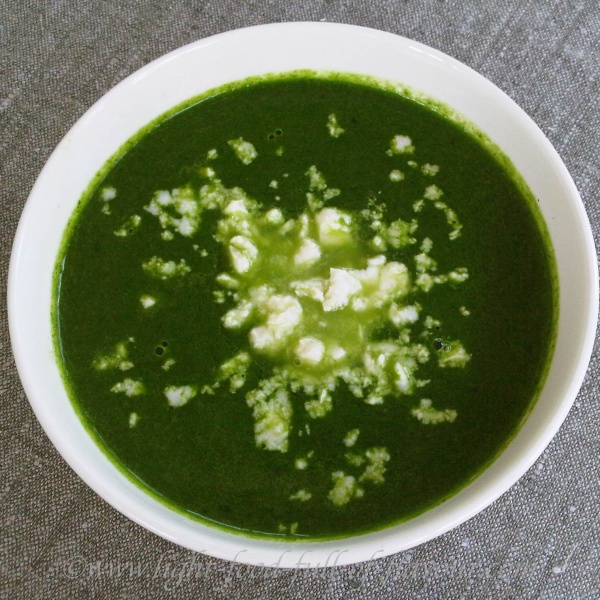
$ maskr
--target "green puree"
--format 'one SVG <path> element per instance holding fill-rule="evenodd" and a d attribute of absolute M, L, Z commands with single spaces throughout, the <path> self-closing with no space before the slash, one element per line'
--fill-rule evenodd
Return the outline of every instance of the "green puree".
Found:
<path fill-rule="evenodd" d="M 57 266 L 55 320 L 60 360 L 73 402 L 87 428 L 107 454 L 133 480 L 168 505 L 195 518 L 254 535 L 331 538 L 377 529 L 416 515 L 459 490 L 496 456 L 520 425 L 535 400 L 552 351 L 557 307 L 553 257 L 537 207 L 508 163 L 485 141 L 437 107 L 358 79 L 297 74 L 252 81 L 222 89 L 172 111 L 128 143 L 95 179 L 70 225 Z"/>

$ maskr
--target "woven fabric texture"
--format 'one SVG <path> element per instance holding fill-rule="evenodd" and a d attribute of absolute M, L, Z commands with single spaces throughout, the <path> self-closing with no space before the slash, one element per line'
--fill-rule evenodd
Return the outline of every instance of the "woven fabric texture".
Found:
<path fill-rule="evenodd" d="M 600 50 L 600 4 L 595 0 L 306 0 L 296 4 L 279 0 L 216 0 L 148 1 L 6 0 L 0 6 L 0 199 L 1 207 L 0 322 L 0 596 L 4 598 L 215 598 L 272 599 L 525 598 L 600 598 L 600 388 L 600 359 L 598 343 L 580 395 L 555 439 L 534 466 L 510 491 L 473 519 L 449 533 L 409 551 L 359 565 L 315 570 L 276 570 L 232 564 L 184 550 L 134 524 L 105 503 L 76 476 L 56 452 L 36 420 L 21 387 L 11 353 L 6 314 L 6 282 L 12 239 L 29 190 L 54 147 L 89 106 L 123 78 L 162 54 L 203 37 L 244 26 L 283 21 L 330 21 L 368 26 L 396 33 L 438 48 L 482 73 L 521 105 L 553 143 L 572 174 L 586 206 L 597 243 L 600 232 Z"/>

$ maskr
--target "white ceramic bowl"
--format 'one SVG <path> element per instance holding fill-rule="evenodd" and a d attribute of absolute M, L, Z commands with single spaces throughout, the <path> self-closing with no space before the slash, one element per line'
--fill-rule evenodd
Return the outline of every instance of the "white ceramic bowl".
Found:
<path fill-rule="evenodd" d="M 139 524 L 173 542 L 216 557 L 248 563 L 292 567 L 311 567 L 347 564 L 392 554 L 436 537 L 475 515 L 513 485 L 539 456 L 559 428 L 579 390 L 592 351 L 598 308 L 598 286 L 596 254 L 588 220 L 573 182 L 555 150 L 530 118 L 506 95 L 481 76 L 459 62 L 429 47 L 388 33 L 352 26 L 318 23 L 291 23 L 255 27 L 222 34 L 185 46 L 149 64 L 119 84 L 96 103 L 65 136 L 48 161 L 29 196 L 16 234 L 10 268 L 8 294 L 10 332 L 18 371 L 32 407 L 53 444 L 82 479 L 115 508 Z M 52 273 L 66 224 L 87 185 L 109 157 L 130 137 L 154 118 L 183 101 L 215 87 L 253 75 L 290 71 L 298 69 L 330 70 L 363 74 L 402 83 L 452 107 L 489 136 L 514 163 L 538 199 L 556 251 L 560 289 L 560 312 L 556 350 L 544 390 L 523 427 L 499 458 L 475 481 L 444 503 L 409 521 L 378 532 L 337 541 L 308 543 L 263 541 L 225 533 L 186 518 L 161 505 L 124 477 L 89 437 L 69 402 L 54 355 L 51 324 Z"/>

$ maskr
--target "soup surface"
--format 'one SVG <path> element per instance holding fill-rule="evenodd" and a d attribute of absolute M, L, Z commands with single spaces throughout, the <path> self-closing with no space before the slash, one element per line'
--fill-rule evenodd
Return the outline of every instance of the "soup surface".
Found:
<path fill-rule="evenodd" d="M 496 456 L 528 413 L 546 371 L 555 332 L 556 295 L 553 259 L 537 209 L 508 167 L 477 137 L 443 113 L 394 91 L 344 76 L 319 77 L 297 74 L 232 85 L 182 106 L 137 135 L 104 169 L 88 190 L 66 234 L 56 271 L 55 326 L 60 362 L 74 405 L 91 434 L 122 471 L 161 501 L 197 519 L 250 534 L 329 539 L 377 529 L 414 516 L 459 490 Z"/>

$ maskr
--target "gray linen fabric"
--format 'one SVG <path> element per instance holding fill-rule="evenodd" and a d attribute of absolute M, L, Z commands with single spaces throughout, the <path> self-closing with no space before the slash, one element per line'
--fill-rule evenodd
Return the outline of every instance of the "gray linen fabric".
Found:
<path fill-rule="evenodd" d="M 0 132 L 1 271 L 0 480 L 0 596 L 8 598 L 385 598 L 600 598 L 600 438 L 596 424 L 600 421 L 600 358 L 597 346 L 581 393 L 561 430 L 539 461 L 513 488 L 480 515 L 446 535 L 407 552 L 357 566 L 311 571 L 285 571 L 241 566 L 198 555 L 156 537 L 116 512 L 82 483 L 58 455 L 38 425 L 21 388 L 12 359 L 6 321 L 5 284 L 11 244 L 21 210 L 40 169 L 59 140 L 90 105 L 125 76 L 168 51 L 213 33 L 261 23 L 301 20 L 343 22 L 379 28 L 432 45 L 475 68 L 515 99 L 534 119 L 556 147 L 571 172 L 586 204 L 596 239 L 600 233 L 600 125 L 600 83 L 599 72 L 600 6 L 596 0 L 444 0 L 305 0 L 297 5 L 281 0 L 213 0 L 157 1 L 3 0 L 0 9 Z"/>

